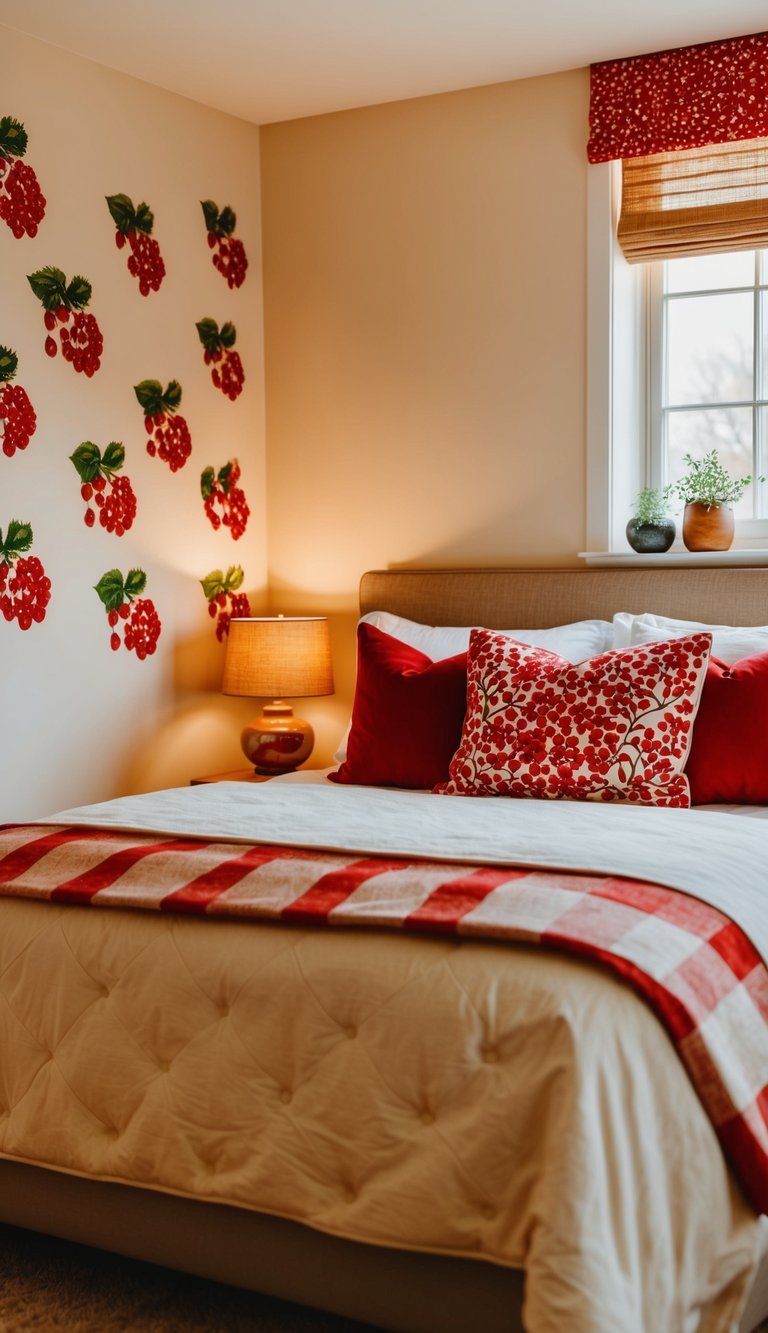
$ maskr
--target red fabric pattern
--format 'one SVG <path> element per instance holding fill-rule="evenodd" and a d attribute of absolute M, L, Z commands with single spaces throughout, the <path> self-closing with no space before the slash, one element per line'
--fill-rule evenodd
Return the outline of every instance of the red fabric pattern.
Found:
<path fill-rule="evenodd" d="M 721 143 L 768 136 L 768 33 L 757 34 L 634 57 L 596 63 L 591 68 L 589 161 L 598 162 L 695 148 Z"/>
<path fill-rule="evenodd" d="M 663 806 L 689 806 L 689 785 L 683 771 L 711 645 L 711 635 L 706 633 L 605 653 L 574 666 L 546 650 L 533 648 L 490 630 L 472 630 L 468 658 L 467 708 L 461 743 L 451 763 L 449 781 L 434 789 L 450 795 L 499 796 L 629 802 Z"/>
<path fill-rule="evenodd" d="M 694 729 L 690 752 L 685 771 L 691 787 L 691 799 L 694 804 L 719 803 L 768 804 L 768 653 L 760 653 L 729 666 L 715 658 L 710 660 Z"/>
<path fill-rule="evenodd" d="M 330 780 L 347 784 L 429 789 L 447 778 L 450 760 L 459 742 L 466 704 L 466 653 L 434 662 L 426 655 L 369 624 L 358 625 L 358 671 L 346 760 Z"/>
<path fill-rule="evenodd" d="M 768 1209 L 768 970 L 743 930 L 712 906 L 678 891 L 634 879 L 569 872 L 367 857 L 256 844 L 218 843 L 89 829 L 38 825 L 12 825 L 0 830 L 0 894 L 61 902 L 60 889 L 107 865 L 103 887 L 81 901 L 91 907 L 117 907 L 290 921 L 304 925 L 391 927 L 540 945 L 598 961 L 623 978 L 643 996 L 667 1030 L 749 1200 L 759 1213 Z"/>

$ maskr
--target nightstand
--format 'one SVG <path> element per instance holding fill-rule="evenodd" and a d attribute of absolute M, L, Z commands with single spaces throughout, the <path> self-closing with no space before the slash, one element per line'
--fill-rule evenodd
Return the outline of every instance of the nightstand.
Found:
<path fill-rule="evenodd" d="M 253 783 L 258 783 L 270 780 L 272 775 L 268 775 L 256 773 L 252 768 L 244 768 L 190 779 L 190 785 L 200 785 L 225 781 L 229 781 Z"/>

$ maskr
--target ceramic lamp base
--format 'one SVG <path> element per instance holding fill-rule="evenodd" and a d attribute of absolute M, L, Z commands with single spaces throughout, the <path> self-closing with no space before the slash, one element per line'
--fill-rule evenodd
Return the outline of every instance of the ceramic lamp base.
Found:
<path fill-rule="evenodd" d="M 308 758 L 314 746 L 314 730 L 307 721 L 295 717 L 291 705 L 278 700 L 264 706 L 261 714 L 252 722 L 246 725 L 241 734 L 241 741 L 243 752 L 258 774 L 274 776 L 291 772 Z"/>

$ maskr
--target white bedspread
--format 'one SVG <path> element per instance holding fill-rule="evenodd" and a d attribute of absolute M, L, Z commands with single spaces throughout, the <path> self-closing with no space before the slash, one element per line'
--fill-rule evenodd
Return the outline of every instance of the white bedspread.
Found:
<path fill-rule="evenodd" d="M 768 823 L 707 810 L 658 809 L 573 802 L 526 801 L 434 795 L 430 793 L 344 786 L 328 783 L 215 784 L 166 790 L 60 812 L 45 822 L 98 823 L 106 827 L 248 841 L 262 841 L 369 854 L 387 854 L 484 863 L 506 863 L 630 876 L 683 890 L 712 904 L 736 921 L 750 937 L 768 966 Z"/>

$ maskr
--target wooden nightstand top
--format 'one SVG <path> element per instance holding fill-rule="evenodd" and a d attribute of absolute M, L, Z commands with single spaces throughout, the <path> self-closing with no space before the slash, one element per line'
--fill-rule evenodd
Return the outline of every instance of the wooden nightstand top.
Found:
<path fill-rule="evenodd" d="M 200 785 L 228 781 L 256 783 L 270 780 L 270 776 L 257 773 L 251 768 L 244 768 L 235 770 L 191 778 L 190 785 Z"/>

